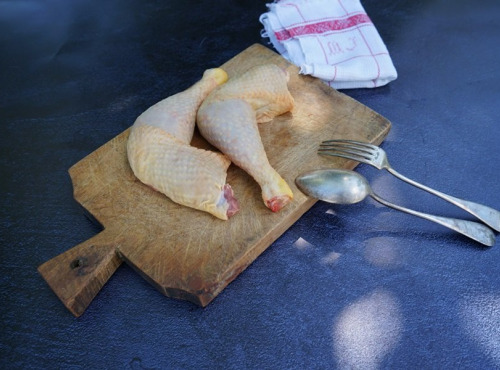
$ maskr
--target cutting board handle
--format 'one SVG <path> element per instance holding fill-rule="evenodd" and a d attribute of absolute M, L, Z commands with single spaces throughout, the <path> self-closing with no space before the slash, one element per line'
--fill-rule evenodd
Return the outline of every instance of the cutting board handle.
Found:
<path fill-rule="evenodd" d="M 61 254 L 39 266 L 38 271 L 63 303 L 76 317 L 80 316 L 100 290 L 120 265 L 122 261 L 117 252 L 117 246 L 114 240 L 110 237 L 110 233 L 105 230 L 88 240 Z"/>

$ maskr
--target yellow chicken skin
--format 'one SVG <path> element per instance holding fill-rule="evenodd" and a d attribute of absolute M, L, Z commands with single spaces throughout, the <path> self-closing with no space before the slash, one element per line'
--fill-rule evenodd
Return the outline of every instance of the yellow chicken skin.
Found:
<path fill-rule="evenodd" d="M 212 90 L 227 81 L 227 74 L 220 68 L 206 70 L 202 79 L 186 90 L 167 98 L 152 106 L 139 116 L 132 127 L 127 144 L 127 153 L 130 165 L 136 177 L 144 183 L 163 193 L 176 203 L 208 212 L 221 219 L 226 220 L 237 212 L 239 208 L 230 186 L 226 183 L 227 169 L 232 162 L 222 154 L 200 149 L 190 146 L 195 127 L 196 113 L 201 103 Z"/>
<path fill-rule="evenodd" d="M 197 124 L 202 135 L 212 144 L 228 156 L 231 160 L 254 178 L 262 189 L 262 197 L 267 207 L 276 212 L 280 210 L 293 199 L 293 194 L 289 186 L 270 164 L 264 149 L 257 124 L 271 120 L 276 116 L 289 111 L 293 108 L 294 100 L 288 90 L 287 84 L 289 77 L 287 73 L 276 65 L 271 64 L 254 67 L 239 77 L 232 79 L 212 92 L 205 100 L 198 111 Z"/>

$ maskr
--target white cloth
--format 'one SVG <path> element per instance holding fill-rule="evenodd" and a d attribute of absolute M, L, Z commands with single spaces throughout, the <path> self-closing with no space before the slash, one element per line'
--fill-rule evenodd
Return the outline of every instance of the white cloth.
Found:
<path fill-rule="evenodd" d="M 314 75 L 336 89 L 377 87 L 384 85 L 397 78 L 397 73 L 387 49 L 374 25 L 366 13 L 359 0 L 283 0 L 268 4 L 269 12 L 261 14 L 260 21 L 264 27 L 262 36 L 268 38 L 278 52 L 291 62 L 300 67 L 300 73 Z"/>

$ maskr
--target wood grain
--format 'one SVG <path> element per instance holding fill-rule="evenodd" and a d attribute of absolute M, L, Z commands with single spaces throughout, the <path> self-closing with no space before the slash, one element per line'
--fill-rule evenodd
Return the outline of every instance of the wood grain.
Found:
<path fill-rule="evenodd" d="M 122 261 L 125 261 L 166 296 L 188 300 L 203 306 L 207 305 L 241 272 L 314 204 L 315 200 L 305 196 L 295 187 L 294 180 L 301 172 L 321 168 L 354 168 L 355 162 L 318 156 L 316 152 L 321 140 L 337 138 L 360 140 L 379 144 L 391 128 L 388 120 L 351 98 L 332 89 L 316 79 L 298 74 L 298 68 L 290 64 L 279 55 L 256 43 L 223 65 L 230 77 L 238 75 L 255 65 L 273 63 L 289 70 L 291 76 L 289 87 L 296 103 L 292 112 L 275 118 L 272 122 L 261 124 L 259 128 L 270 162 L 292 188 L 295 200 L 279 213 L 272 213 L 263 204 L 258 185 L 244 172 L 232 164 L 228 170 L 228 179 L 240 204 L 241 211 L 228 221 L 222 221 L 208 214 L 175 204 L 163 195 L 150 189 L 135 178 L 128 164 L 126 153 L 127 130 L 73 166 L 69 171 L 73 183 L 75 199 L 105 227 L 103 232 L 40 266 L 39 271 L 67 308 L 76 316 L 81 314 Z M 204 148 L 211 148 L 196 132 L 192 145 Z"/>

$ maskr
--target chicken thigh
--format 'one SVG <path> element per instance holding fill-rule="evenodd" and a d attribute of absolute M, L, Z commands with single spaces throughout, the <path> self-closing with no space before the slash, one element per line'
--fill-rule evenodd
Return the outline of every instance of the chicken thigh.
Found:
<path fill-rule="evenodd" d="M 230 160 L 223 154 L 200 149 L 190 146 L 195 126 L 196 113 L 201 103 L 213 89 L 227 81 L 227 74 L 220 68 L 206 70 L 202 79 L 186 90 L 167 98 L 152 106 L 139 116 L 132 127 L 127 144 L 127 152 L 130 165 L 137 178 L 154 189 L 163 193 L 176 203 L 208 212 L 221 219 L 226 220 L 238 211 L 238 204 L 229 185 L 225 183 Z"/>
<path fill-rule="evenodd" d="M 261 187 L 264 202 L 273 212 L 277 212 L 292 200 L 293 196 L 291 189 L 285 181 L 270 164 L 263 146 L 258 127 L 258 123 L 269 121 L 276 116 L 289 111 L 293 108 L 294 100 L 287 88 L 288 76 L 287 72 L 275 65 L 270 64 L 252 68 L 241 76 L 231 79 L 225 84 L 214 90 L 205 100 L 198 111 L 197 124 L 202 135 L 212 144 L 228 156 L 231 160 L 254 178 Z"/>

